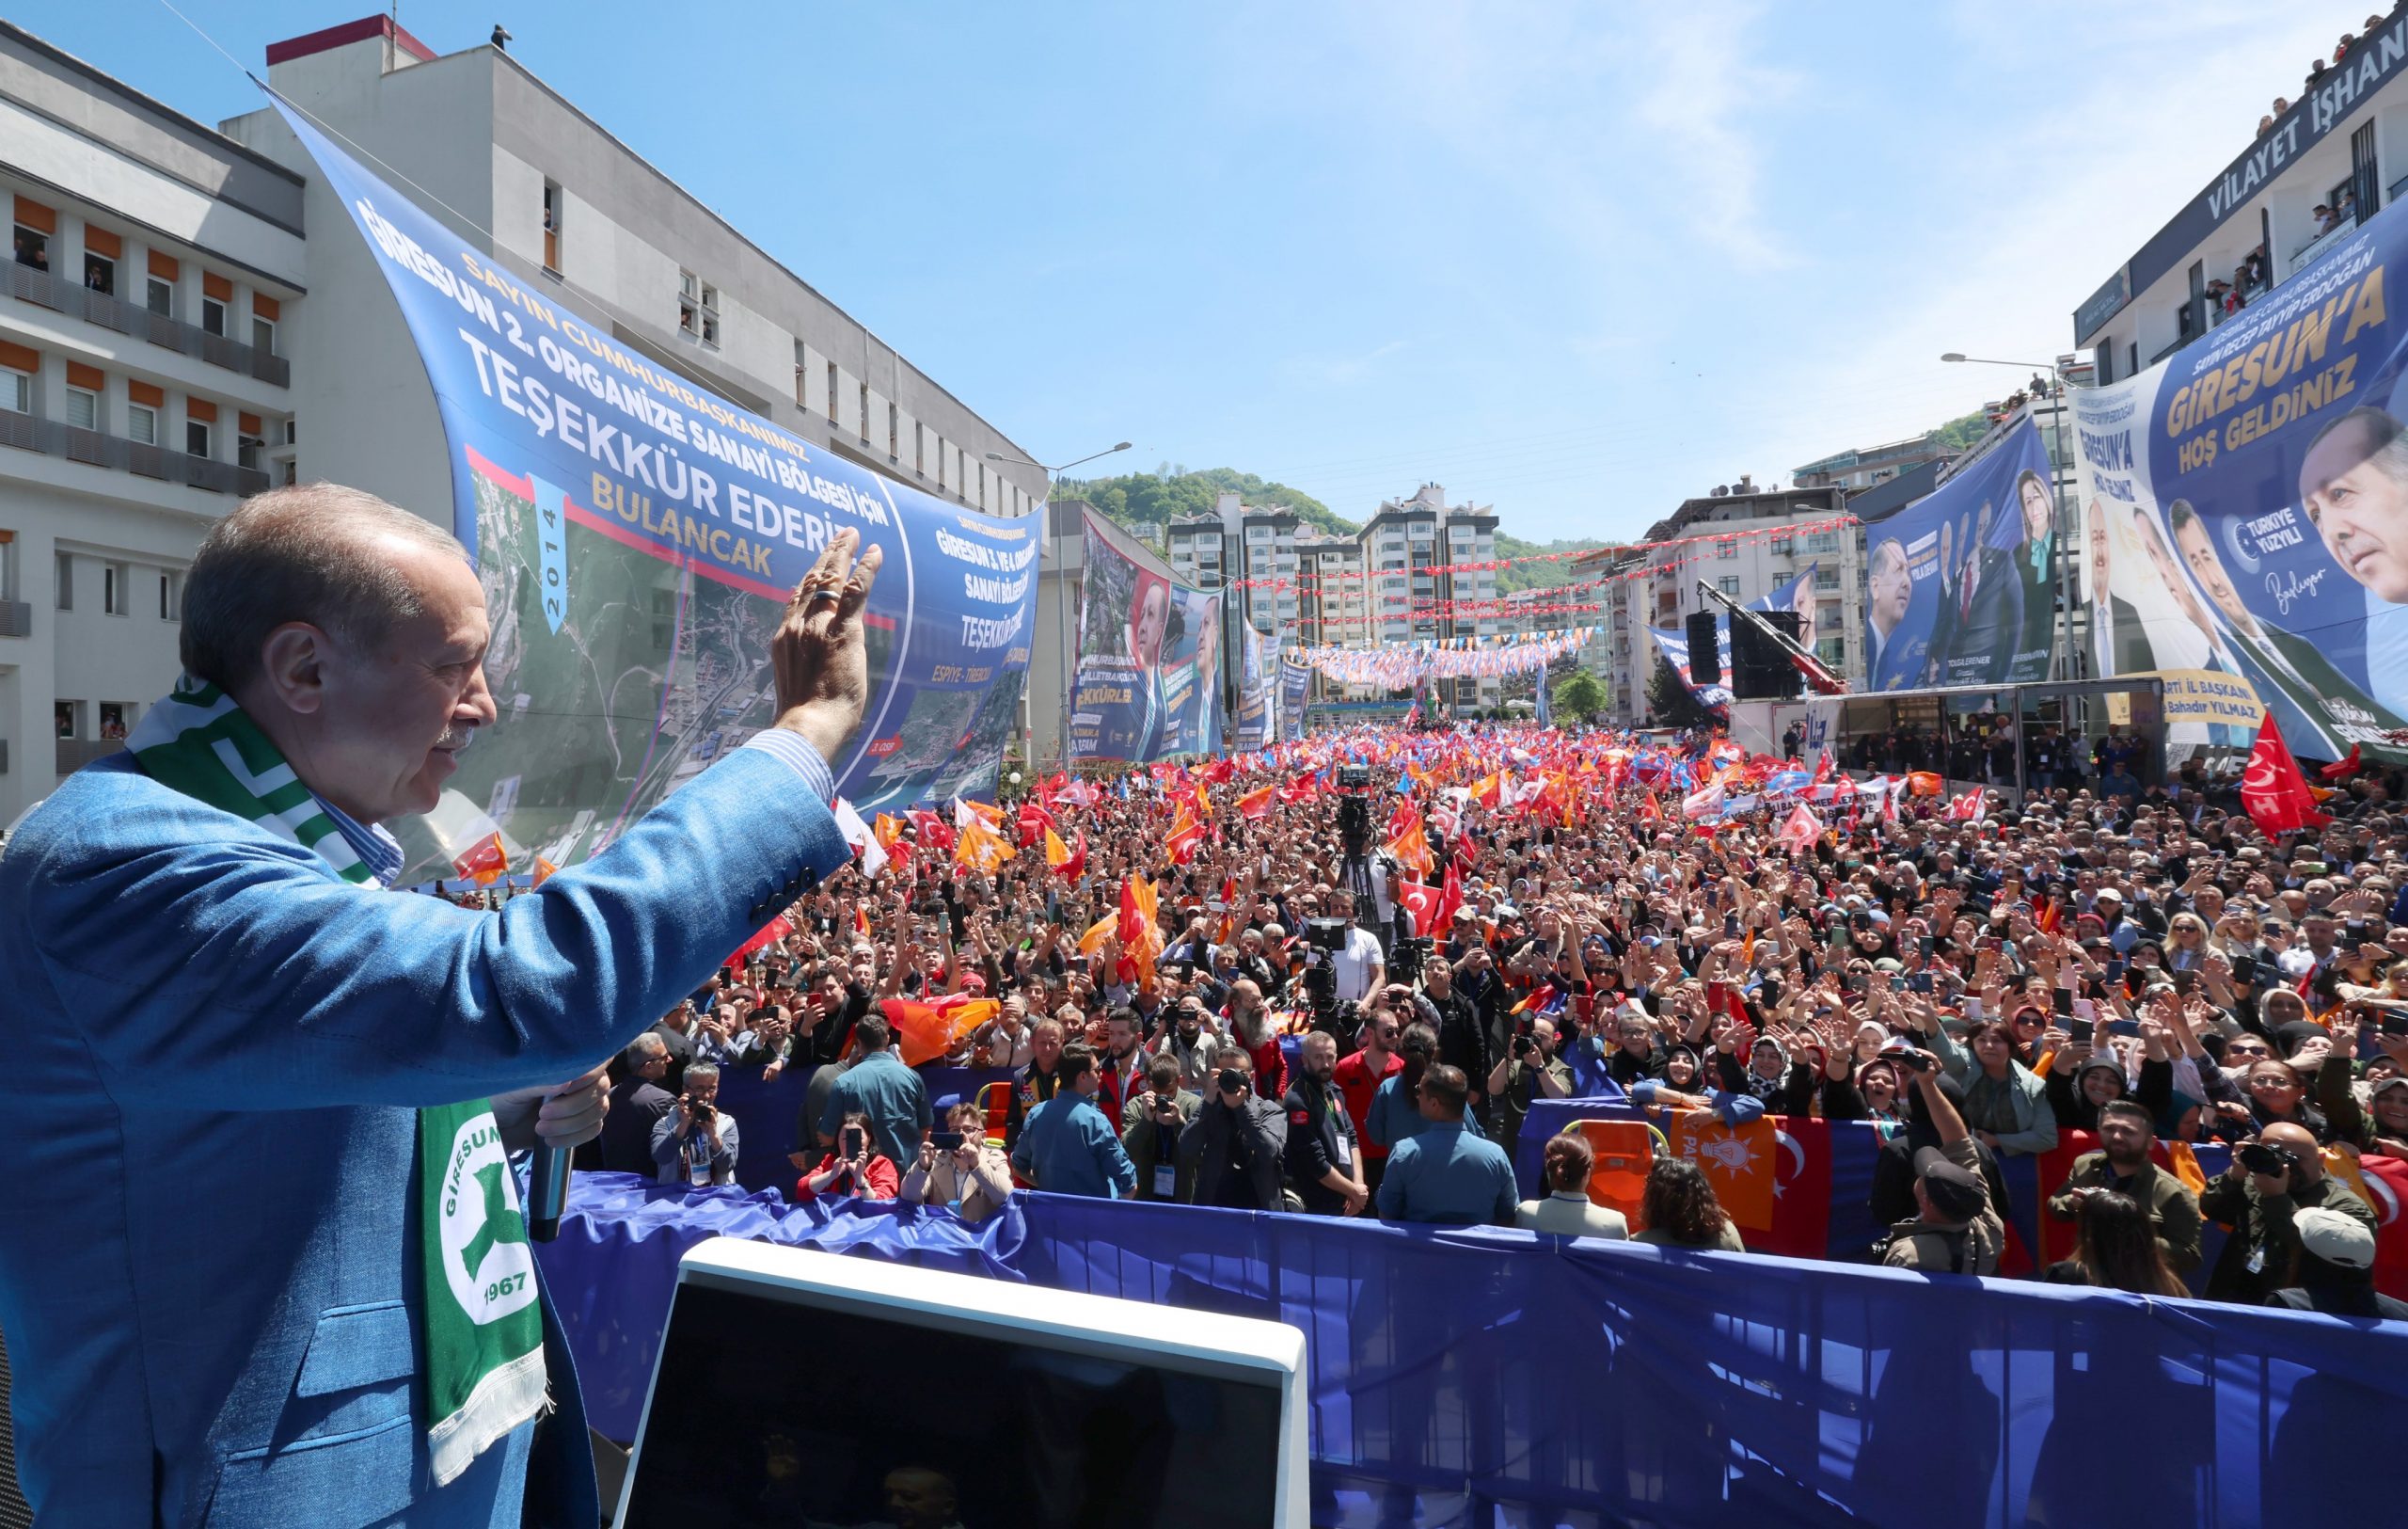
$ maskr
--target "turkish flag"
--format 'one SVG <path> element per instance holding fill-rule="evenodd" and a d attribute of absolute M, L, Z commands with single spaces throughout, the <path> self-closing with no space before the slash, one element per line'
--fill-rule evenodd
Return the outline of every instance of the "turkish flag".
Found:
<path fill-rule="evenodd" d="M 1833 763 L 1828 750 L 1822 752 L 1811 778 L 1810 785 L 1820 785 L 1829 780 L 1833 772 Z"/>
<path fill-rule="evenodd" d="M 1751 1252 L 1781 1256 L 1821 1259 L 1830 1252 L 1833 1151 L 1829 1122 L 1802 1117 L 1766 1117 L 1772 1126 L 1775 1150 L 1773 1199 L 1769 1226 L 1757 1231 L 1742 1227 L 1744 1242 Z"/>
<path fill-rule="evenodd" d="M 1204 825 L 1190 815 L 1182 807 L 1165 842 L 1175 865 L 1186 865 L 1192 861 L 1205 836 Z"/>
<path fill-rule="evenodd" d="M 1051 813 L 1033 799 L 1023 803 L 1018 817 L 1019 840 L 1021 847 L 1025 848 L 1037 844 L 1045 834 L 1058 831 L 1058 824 Z"/>
<path fill-rule="evenodd" d="M 1202 780 L 1215 785 L 1226 784 L 1233 778 L 1236 767 L 1233 759 L 1223 757 L 1207 766 L 1200 773 Z"/>
<path fill-rule="evenodd" d="M 2369 1155 L 2359 1158 L 2361 1175 L 2377 1216 L 2378 1227 L 2374 1270 L 2377 1289 L 2397 1298 L 2408 1298 L 2408 1161 L 2383 1155 Z"/>
<path fill-rule="evenodd" d="M 1269 817 L 1277 789 L 1272 786 L 1265 786 L 1238 798 L 1237 804 L 1242 816 L 1249 820 L 1259 820 Z"/>
<path fill-rule="evenodd" d="M 1645 794 L 1637 815 L 1640 821 L 1657 821 L 1661 820 L 1662 812 L 1660 804 L 1654 790 L 1650 789 Z"/>
<path fill-rule="evenodd" d="M 452 862 L 456 876 L 475 881 L 479 886 L 488 886 L 506 873 L 508 868 L 507 852 L 498 830 L 477 843 Z"/>
<path fill-rule="evenodd" d="M 1431 935 L 1437 927 L 1442 890 L 1420 881 L 1406 879 L 1402 882 L 1402 902 L 1411 917 L 1413 932 L 1416 937 Z"/>
<path fill-rule="evenodd" d="M 1807 805 L 1799 802 L 1776 836 L 1775 843 L 1794 855 L 1811 848 L 1823 832 L 1825 826 Z"/>
<path fill-rule="evenodd" d="M 2249 820 L 2269 837 L 2324 825 L 2332 820 L 2320 811 L 2295 758 L 2284 742 L 2271 709 L 2264 716 L 2239 790 Z"/>
<path fill-rule="evenodd" d="M 1278 791 L 1279 799 L 1293 805 L 1308 803 L 1316 796 L 1318 789 L 1318 776 L 1316 772 L 1308 772 L 1298 776 Z"/>
<path fill-rule="evenodd" d="M 754 952 L 793 932 L 793 925 L 782 914 L 757 932 L 734 952 L 722 965 L 740 965 Z"/>
<path fill-rule="evenodd" d="M 955 830 L 935 813 L 921 809 L 908 809 L 905 817 L 916 832 L 919 842 L 925 847 L 949 850 L 955 842 Z"/>
<path fill-rule="evenodd" d="M 1443 935 L 1454 916 L 1464 905 L 1461 880 L 1457 862 L 1451 856 L 1445 869 L 1433 933 Z"/>

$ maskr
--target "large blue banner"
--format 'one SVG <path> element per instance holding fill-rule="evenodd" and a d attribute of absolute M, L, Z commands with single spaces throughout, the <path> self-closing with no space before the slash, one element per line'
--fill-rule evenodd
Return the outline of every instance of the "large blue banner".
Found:
<path fill-rule="evenodd" d="M 1935 491 L 1884 520 L 1865 526 L 1868 577 L 1864 643 L 1867 690 L 2029 682 L 2049 677 L 2055 628 L 2055 495 L 2046 451 L 2037 428 L 2027 418 L 2020 427 Z"/>
<path fill-rule="evenodd" d="M 1307 691 L 1312 670 L 1307 664 L 1282 657 L 1280 668 L 1279 731 L 1281 741 L 1296 742 L 1303 737 Z"/>
<path fill-rule="evenodd" d="M 1176 755 L 1220 752 L 1223 712 L 1219 698 L 1221 595 L 1180 583 L 1108 520 L 1088 512 L 1084 522 L 1084 565 L 1077 668 L 1071 704 L 1069 755 L 1074 761 L 1149 762 Z"/>
<path fill-rule="evenodd" d="M 2161 364 L 2121 384 L 2074 393 L 2086 541 L 2082 575 L 2102 673 L 2194 671 L 2257 693 L 2299 755 L 2336 759 L 2353 748 L 2408 757 L 2397 731 L 2408 717 L 2408 442 L 2400 421 L 2408 410 L 2408 332 L 2387 313 L 2387 268 L 2408 251 L 2408 221 L 2394 205 L 2331 245 L 2312 263 Z"/>
<path fill-rule="evenodd" d="M 1275 740 L 1274 692 L 1269 650 L 1261 634 L 1241 615 L 1239 626 L 1242 647 L 1233 749 L 1244 753 L 1269 746 Z"/>
<path fill-rule="evenodd" d="M 872 693 L 863 727 L 834 769 L 839 790 L 865 812 L 958 795 L 991 797 L 1004 743 L 1017 724 L 1035 601 L 1036 522 L 974 515 L 850 464 L 649 361 L 458 238 L 278 104 L 285 119 L 359 227 L 398 300 L 435 391 L 450 449 L 455 533 L 475 553 L 493 629 L 486 670 L 501 716 L 467 754 L 435 814 L 401 825 L 416 873 L 426 873 L 497 829 L 518 865 L 529 849 L 559 868 L 596 852 L 676 785 L 774 718 L 768 644 L 800 577 L 837 531 L 850 528 L 885 555 L 866 614 Z"/>
<path fill-rule="evenodd" d="M 1754 611 L 1795 610 L 1800 614 L 1799 640 L 1811 652 L 1821 635 L 1818 629 L 1814 583 L 1817 564 L 1809 564 L 1806 568 L 1765 596 L 1747 602 L 1744 608 Z M 1656 645 L 1700 703 L 1717 710 L 1727 710 L 1734 695 L 1726 684 L 1700 686 L 1691 681 L 1689 647 L 1685 629 L 1650 628 Z M 1718 648 L 1722 673 L 1728 677 L 1733 666 L 1729 614 L 1719 613 L 1717 623 Z"/>

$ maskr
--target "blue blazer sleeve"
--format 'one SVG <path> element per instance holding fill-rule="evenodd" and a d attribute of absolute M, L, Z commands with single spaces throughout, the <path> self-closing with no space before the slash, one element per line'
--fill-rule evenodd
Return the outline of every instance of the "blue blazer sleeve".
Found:
<path fill-rule="evenodd" d="M 804 884 L 850 858 L 832 814 L 784 763 L 762 751 L 737 750 L 668 798 L 601 854 L 489 914 L 460 909 L 436 898 L 365 889 L 336 880 L 314 854 L 150 781 L 129 766 L 53 801 L 62 821 L 8 855 L 28 921 L 46 975 L 119 1097 L 228 1108 L 365 1105 L 430 1106 L 562 1081 L 613 1053 L 694 989 Z"/>

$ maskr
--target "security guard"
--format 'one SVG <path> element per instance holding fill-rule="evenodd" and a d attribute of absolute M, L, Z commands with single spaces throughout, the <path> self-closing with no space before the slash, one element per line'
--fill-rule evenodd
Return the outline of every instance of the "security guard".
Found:
<path fill-rule="evenodd" d="M 1513 1165 L 1501 1147 L 1465 1129 L 1465 1116 L 1469 1085 L 1461 1068 L 1436 1063 L 1424 1070 L 1417 1091 L 1425 1125 L 1418 1134 L 1397 1143 L 1388 1159 L 1377 1202 L 1383 1219 L 1444 1224 L 1514 1224 L 1519 1196 Z"/>
<path fill-rule="evenodd" d="M 1290 1187 L 1309 1214 L 1356 1216 L 1369 1202 L 1360 1147 L 1342 1095 L 1333 1084 L 1338 1057 L 1335 1038 L 1323 1031 L 1312 1031 L 1301 1041 L 1301 1068 L 1283 1103 L 1288 1115 L 1286 1167 Z"/>

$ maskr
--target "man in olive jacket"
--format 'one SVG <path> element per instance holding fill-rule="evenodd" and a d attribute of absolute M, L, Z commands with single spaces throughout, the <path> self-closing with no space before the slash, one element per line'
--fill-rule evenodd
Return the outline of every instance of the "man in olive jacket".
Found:
<path fill-rule="evenodd" d="M 2075 1220 L 2083 1199 L 2094 1191 L 2110 1190 L 2129 1195 L 2147 1208 L 2161 1250 L 2173 1272 L 2185 1276 L 2202 1263 L 2200 1205 L 2186 1186 L 2149 1159 L 2154 1123 L 2147 1107 L 2121 1098 L 2099 1107 L 2097 1131 L 2104 1149 L 2079 1155 L 2060 1190 L 2047 1202 L 2051 1215 L 2062 1221 Z"/>

